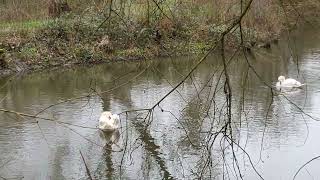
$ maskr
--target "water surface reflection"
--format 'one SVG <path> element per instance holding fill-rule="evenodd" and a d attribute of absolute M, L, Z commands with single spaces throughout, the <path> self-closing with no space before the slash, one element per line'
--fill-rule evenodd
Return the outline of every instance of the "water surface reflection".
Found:
<path fill-rule="evenodd" d="M 208 132 L 217 130 L 225 120 L 225 98 L 223 86 L 224 77 L 220 79 L 221 65 L 219 57 L 212 55 L 205 63 L 201 65 L 189 79 L 155 108 L 146 122 L 142 119 L 149 113 L 144 111 L 125 113 L 121 114 L 121 130 L 112 134 L 102 134 L 96 129 L 82 128 L 41 120 L 18 116 L 1 112 L 0 120 L 0 176 L 6 178 L 45 179 L 86 179 L 86 169 L 79 153 L 80 149 L 94 178 L 101 179 L 171 179 L 188 179 L 197 178 L 202 171 L 207 151 L 204 145 L 210 138 Z M 232 81 L 233 103 L 233 138 L 247 151 L 257 169 L 265 179 L 290 179 L 301 165 L 319 154 L 320 145 L 317 140 L 319 123 L 306 116 L 320 117 L 319 98 L 320 98 L 318 77 L 319 69 L 320 46 L 318 39 L 309 37 L 311 32 L 305 30 L 298 33 L 297 39 L 299 50 L 292 53 L 285 42 L 274 45 L 272 51 L 258 51 L 250 61 L 264 82 L 251 71 L 242 56 L 238 56 L 230 62 L 229 71 Z M 32 114 L 36 113 L 45 107 L 70 99 L 70 100 L 52 107 L 41 113 L 42 117 L 53 118 L 65 122 L 88 127 L 96 127 L 100 113 L 107 110 L 119 113 L 129 110 L 151 108 L 184 77 L 195 63 L 192 57 L 163 59 L 151 62 L 130 63 L 124 62 L 95 66 L 90 68 L 82 67 L 4 78 L 0 80 L 1 108 Z M 226 158 L 222 159 L 221 142 L 216 142 L 210 152 L 210 170 L 203 173 L 204 177 L 239 179 L 233 167 L 231 152 L 225 151 Z M 285 92 L 285 97 L 277 93 L 272 93 L 265 83 L 273 85 L 280 74 L 287 75 L 305 82 L 307 86 L 301 90 Z M 257 175 L 253 170 L 246 156 L 240 148 L 235 148 L 241 174 L 246 179 L 257 179 Z M 298 178 L 320 177 L 316 160 L 299 174 Z M 303 108 L 305 115 L 285 98 Z M 132 81 L 138 73 L 143 73 Z M 107 93 L 99 93 L 115 88 Z M 299 59 L 299 72 L 296 64 Z"/>

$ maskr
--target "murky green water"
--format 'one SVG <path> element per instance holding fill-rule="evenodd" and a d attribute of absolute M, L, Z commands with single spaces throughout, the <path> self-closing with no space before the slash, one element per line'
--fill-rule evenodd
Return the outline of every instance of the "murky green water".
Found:
<path fill-rule="evenodd" d="M 259 51 L 249 59 L 257 72 L 267 84 L 274 85 L 280 74 L 295 78 L 307 84 L 304 88 L 291 92 L 286 92 L 285 96 L 302 109 L 302 113 L 284 97 L 275 92 L 272 97 L 271 91 L 250 69 L 242 56 L 236 56 L 229 64 L 229 71 L 232 83 L 233 102 L 232 100 L 233 135 L 234 141 L 242 147 L 234 146 L 233 152 L 238 161 L 233 161 L 231 148 L 228 144 L 228 139 L 221 140 L 222 136 L 218 136 L 210 149 L 208 145 L 213 142 L 213 135 L 226 121 L 226 108 L 223 84 L 224 75 L 216 87 L 222 69 L 220 57 L 212 55 L 202 64 L 186 82 L 154 108 L 151 118 L 143 119 L 147 113 L 143 111 L 124 113 L 129 110 L 151 108 L 185 76 L 195 63 L 194 58 L 169 58 L 146 63 L 126 62 L 100 65 L 89 68 L 82 67 L 8 77 L 0 80 L 0 108 L 31 114 L 35 114 L 51 104 L 58 104 L 42 112 L 39 116 L 77 125 L 96 128 L 101 111 L 108 110 L 121 114 L 121 130 L 112 134 L 104 134 L 95 129 L 85 128 L 44 120 L 30 118 L 2 112 L 0 118 L 0 178 L 35 179 L 86 179 L 87 175 L 85 166 L 80 154 L 81 150 L 91 175 L 95 179 L 160 179 L 164 178 L 185 179 L 193 179 L 201 175 L 206 179 L 238 179 L 242 175 L 244 179 L 259 179 L 242 148 L 247 152 L 256 170 L 266 179 L 291 179 L 301 166 L 314 157 L 320 155 L 319 131 L 320 123 L 307 115 L 320 119 L 320 85 L 319 81 L 320 63 L 320 37 L 312 31 L 302 30 L 288 40 L 272 45 L 272 50 Z M 297 174 L 297 179 L 316 179 L 320 177 L 319 160 L 314 160 Z M 208 159 L 208 169 L 202 170 Z M 115 142 L 111 146 L 108 142 Z M 299 61 L 297 70 L 297 58 Z"/>

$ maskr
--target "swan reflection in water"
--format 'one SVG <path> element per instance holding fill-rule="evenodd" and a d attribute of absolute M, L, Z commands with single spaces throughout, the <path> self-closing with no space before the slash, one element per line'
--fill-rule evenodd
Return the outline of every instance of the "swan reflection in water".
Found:
<path fill-rule="evenodd" d="M 301 88 L 289 87 L 276 87 L 277 91 L 278 90 L 280 94 L 291 95 L 296 95 L 301 93 L 302 91 L 302 89 Z"/>
<path fill-rule="evenodd" d="M 121 147 L 117 144 L 119 142 L 120 136 L 120 131 L 118 130 L 110 131 L 104 132 L 106 131 L 99 130 L 99 134 L 100 138 L 104 145 L 103 149 L 97 168 L 94 172 L 96 178 L 99 179 L 115 179 L 116 175 L 117 177 L 116 170 L 114 167 L 113 157 L 115 152 L 117 152 L 121 151 Z"/>
<path fill-rule="evenodd" d="M 120 136 L 120 132 L 119 130 L 109 131 L 103 131 L 99 130 L 99 135 L 104 142 L 104 143 L 107 147 L 107 145 L 113 146 L 112 145 L 117 143 L 119 140 Z"/>

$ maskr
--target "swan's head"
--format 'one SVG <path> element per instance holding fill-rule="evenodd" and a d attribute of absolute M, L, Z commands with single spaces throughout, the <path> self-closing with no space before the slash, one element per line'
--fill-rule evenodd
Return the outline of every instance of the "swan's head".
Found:
<path fill-rule="evenodd" d="M 285 81 L 285 76 L 279 76 L 278 79 L 279 82 L 281 82 Z"/>

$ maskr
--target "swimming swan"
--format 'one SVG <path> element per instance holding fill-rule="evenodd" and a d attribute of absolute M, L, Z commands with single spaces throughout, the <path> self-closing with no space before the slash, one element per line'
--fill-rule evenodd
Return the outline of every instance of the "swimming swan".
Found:
<path fill-rule="evenodd" d="M 289 78 L 287 79 L 283 76 L 279 76 L 278 78 L 278 82 L 276 83 L 276 87 L 284 87 L 297 88 L 302 86 L 305 84 L 302 84 L 298 81 L 294 79 Z"/>
<path fill-rule="evenodd" d="M 106 111 L 102 113 L 99 119 L 99 129 L 103 131 L 112 131 L 118 128 L 119 128 L 120 120 L 120 119 L 119 115 L 115 114 L 110 113 L 112 112 Z"/>

